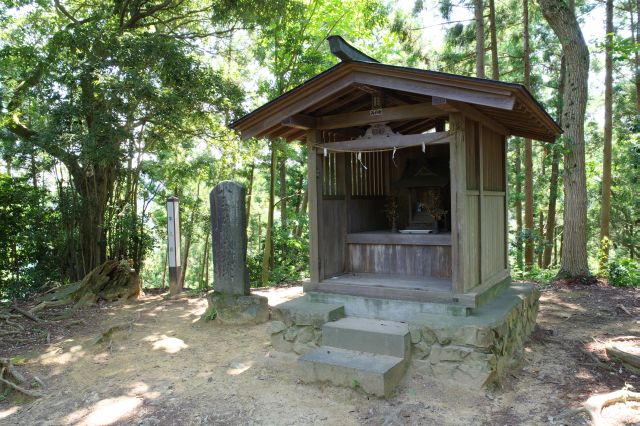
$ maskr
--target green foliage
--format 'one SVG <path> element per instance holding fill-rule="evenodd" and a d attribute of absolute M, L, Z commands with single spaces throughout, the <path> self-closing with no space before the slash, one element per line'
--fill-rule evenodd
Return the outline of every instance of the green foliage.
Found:
<path fill-rule="evenodd" d="M 48 280 L 78 279 L 87 271 L 84 262 L 86 233 L 108 258 L 128 258 L 142 275 L 145 286 L 167 286 L 165 198 L 177 194 L 181 202 L 183 255 L 189 245 L 189 255 L 185 257 L 185 286 L 205 290 L 213 281 L 207 193 L 221 180 L 232 179 L 252 187 L 248 225 L 248 263 L 252 285 L 260 282 L 269 199 L 270 147 L 264 140 L 241 141 L 227 126 L 230 121 L 336 64 L 324 39 L 336 33 L 382 62 L 474 75 L 475 23 L 469 19 L 443 25 L 444 45 L 426 54 L 422 52 L 425 28 L 417 15 L 433 5 L 417 0 L 413 12 L 381 0 L 235 1 L 121 2 L 16 0 L 0 4 L 0 160 L 10 175 L 0 177 L 0 193 L 4 223 L 0 225 L 0 297 L 23 296 Z M 627 283 L 635 266 L 624 258 L 636 256 L 640 245 L 640 197 L 640 124 L 635 105 L 635 86 L 629 66 L 638 43 L 618 35 L 612 40 L 615 57 L 613 195 L 611 218 L 611 260 L 608 271 L 615 270 L 619 281 Z M 298 280 L 308 275 L 308 230 L 304 199 L 306 184 L 306 153 L 298 145 L 277 143 L 278 165 L 286 157 L 284 189 L 276 177 L 275 217 L 269 284 Z M 515 278 L 547 282 L 555 276 L 556 269 L 523 271 L 521 243 L 533 240 L 536 256 L 546 248 L 539 219 L 547 213 L 551 157 L 563 147 L 562 139 L 554 145 L 534 143 L 534 199 L 536 230 L 512 232 L 510 250 Z M 554 117 L 561 106 L 557 95 L 561 58 L 558 41 L 534 3 L 530 4 L 532 82 L 530 90 Z M 523 81 L 521 2 L 506 0 L 496 2 L 499 67 L 502 81 Z M 587 137 L 587 168 L 591 263 L 598 263 L 602 125 L 592 119 L 585 124 Z M 517 175 L 514 165 L 523 140 L 514 137 L 508 147 L 510 212 L 524 195 L 514 189 L 524 181 L 524 167 Z M 457 9 L 473 6 L 444 0 L 436 6 L 443 17 L 457 20 Z M 555 254 L 561 252 L 563 202 L 559 194 Z M 592 94 L 589 117 L 595 117 L 602 101 Z M 579 16 L 592 10 L 597 3 L 578 2 Z M 619 28 L 629 24 L 621 12 L 615 17 Z M 26 182 L 38 180 L 38 191 Z"/>
<path fill-rule="evenodd" d="M 205 321 L 211 321 L 215 320 L 217 316 L 217 312 L 215 308 L 212 306 L 210 306 L 206 311 L 203 317 L 204 317 Z"/>
<path fill-rule="evenodd" d="M 628 258 L 616 258 L 618 259 L 611 260 L 608 267 L 609 283 L 615 286 L 628 287 L 640 287 L 640 263 L 636 260 Z"/>
<path fill-rule="evenodd" d="M 60 220 L 58 212 L 52 207 L 45 191 L 34 188 L 21 179 L 13 178 L 0 173 L 0 236 L 0 299 L 19 297 L 23 297 L 34 290 L 45 285 L 49 280 L 61 280 L 59 264 L 59 249 L 62 242 L 59 227 Z"/>

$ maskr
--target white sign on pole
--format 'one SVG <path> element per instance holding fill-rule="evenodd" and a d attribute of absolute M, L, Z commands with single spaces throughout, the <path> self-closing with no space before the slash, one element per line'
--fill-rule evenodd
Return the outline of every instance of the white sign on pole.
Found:
<path fill-rule="evenodd" d="M 179 209 L 179 205 L 177 199 L 170 199 L 167 203 L 168 229 L 168 253 L 169 267 L 177 267 L 181 266 L 180 249 Z"/>

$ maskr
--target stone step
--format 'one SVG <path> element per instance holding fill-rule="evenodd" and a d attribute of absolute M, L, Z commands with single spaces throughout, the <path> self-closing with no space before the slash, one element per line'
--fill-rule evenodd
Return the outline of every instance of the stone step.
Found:
<path fill-rule="evenodd" d="M 382 355 L 408 359 L 410 355 L 411 341 L 408 324 L 399 322 L 356 317 L 347 317 L 337 321 L 324 324 L 323 329 L 322 344 L 327 346 Z"/>
<path fill-rule="evenodd" d="M 337 348 L 326 346 L 322 346 L 300 357 L 298 361 L 301 377 L 304 382 L 328 382 L 335 385 L 356 388 L 360 388 L 367 393 L 387 398 L 403 377 L 408 362 L 403 358 Z"/>
<path fill-rule="evenodd" d="M 282 321 L 288 326 L 294 325 L 299 326 L 313 326 L 320 329 L 325 323 L 343 318 L 345 314 L 343 305 L 338 304 L 311 302 L 307 297 L 303 296 L 272 307 L 272 319 Z"/>

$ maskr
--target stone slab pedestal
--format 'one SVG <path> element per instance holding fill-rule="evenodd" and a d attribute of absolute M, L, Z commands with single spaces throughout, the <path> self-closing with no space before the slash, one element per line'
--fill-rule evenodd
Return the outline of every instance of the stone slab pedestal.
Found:
<path fill-rule="evenodd" d="M 218 323 L 226 325 L 236 325 L 259 324 L 268 321 L 269 315 L 268 299 L 266 297 L 257 295 L 234 295 L 217 292 L 208 293 L 208 308 L 204 318 L 212 318 L 215 314 L 215 319 Z"/>

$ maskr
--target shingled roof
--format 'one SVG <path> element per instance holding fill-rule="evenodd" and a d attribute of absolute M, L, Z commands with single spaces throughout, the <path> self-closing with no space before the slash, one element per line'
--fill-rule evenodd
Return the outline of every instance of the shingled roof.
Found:
<path fill-rule="evenodd" d="M 416 105 L 424 109 L 425 105 L 432 104 L 434 113 L 426 113 L 422 116 L 413 115 L 407 120 L 397 117 L 389 125 L 396 132 L 403 134 L 422 133 L 434 127 L 438 110 L 444 115 L 453 110 L 459 110 L 474 119 L 492 123 L 504 133 L 552 143 L 562 131 L 558 125 L 523 85 L 380 63 L 344 42 L 334 38 L 332 50 L 343 61 L 233 122 L 230 127 L 241 132 L 243 138 L 255 137 L 272 139 L 281 137 L 290 140 L 305 140 L 307 129 L 317 123 L 328 123 L 327 118 L 339 114 L 365 112 L 371 108 L 371 91 L 378 91 L 384 94 L 386 108 Z"/>

